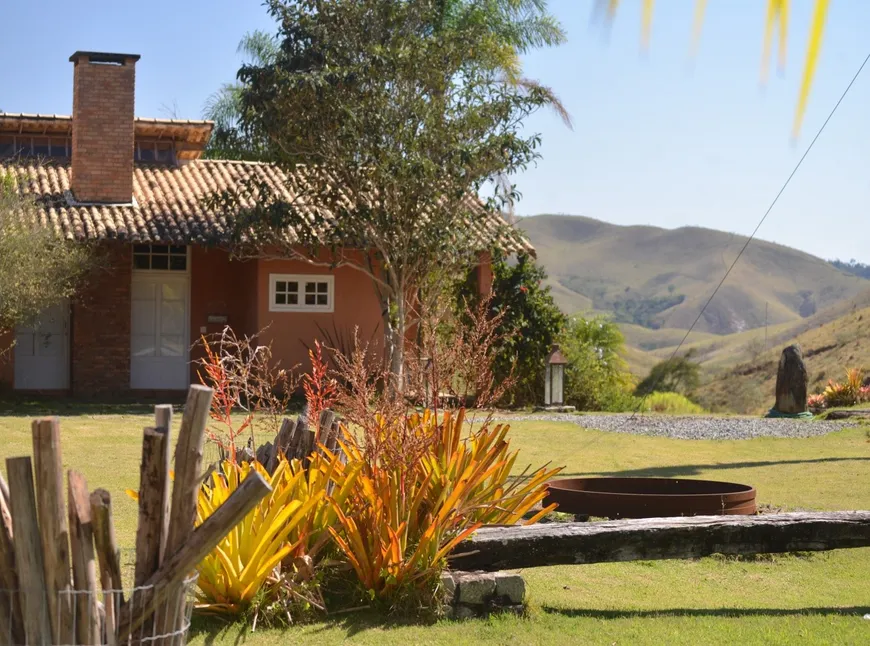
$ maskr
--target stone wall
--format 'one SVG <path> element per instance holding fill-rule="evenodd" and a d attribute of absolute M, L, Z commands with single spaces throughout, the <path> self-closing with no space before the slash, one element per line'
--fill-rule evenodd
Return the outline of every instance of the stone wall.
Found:
<path fill-rule="evenodd" d="M 444 592 L 446 608 L 445 613 L 449 618 L 460 619 L 483 616 L 493 612 L 511 612 L 519 614 L 524 613 L 525 583 L 520 574 L 504 572 L 470 572 L 455 571 L 442 573 L 441 585 Z"/>

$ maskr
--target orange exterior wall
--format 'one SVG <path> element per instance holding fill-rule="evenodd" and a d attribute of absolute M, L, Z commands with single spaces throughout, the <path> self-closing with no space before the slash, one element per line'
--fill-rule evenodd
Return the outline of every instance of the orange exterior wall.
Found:
<path fill-rule="evenodd" d="M 242 261 L 231 259 L 227 250 L 191 246 L 191 275 L 190 298 L 191 383 L 198 383 L 196 362 L 204 354 L 198 342 L 202 334 L 210 335 L 221 332 L 225 325 L 231 326 L 237 336 L 250 335 L 258 330 L 256 318 L 257 295 L 256 291 L 257 261 Z M 219 322 L 209 323 L 209 317 L 225 317 L 226 323 Z"/>
<path fill-rule="evenodd" d="M 308 372 L 310 365 L 306 344 L 312 346 L 315 339 L 326 342 L 318 326 L 333 336 L 337 334 L 346 339 L 352 340 L 355 326 L 359 326 L 359 338 L 362 343 L 370 344 L 370 352 L 379 352 L 382 345 L 382 320 L 379 303 L 371 278 L 362 272 L 346 266 L 331 271 L 325 267 L 318 267 L 300 260 L 259 260 L 258 265 L 257 288 L 258 297 L 256 326 L 258 330 L 271 325 L 261 338 L 265 342 L 272 342 L 273 357 L 280 359 L 283 369 L 298 366 L 298 370 Z M 269 312 L 270 274 L 334 275 L 334 313 Z"/>
<path fill-rule="evenodd" d="M 481 252 L 478 259 L 477 273 L 478 285 L 481 296 L 488 296 L 492 290 L 493 282 L 492 260 L 490 252 Z"/>

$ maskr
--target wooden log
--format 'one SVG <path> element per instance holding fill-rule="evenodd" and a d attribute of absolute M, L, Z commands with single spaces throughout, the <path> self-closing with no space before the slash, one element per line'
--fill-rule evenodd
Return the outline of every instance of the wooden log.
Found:
<path fill-rule="evenodd" d="M 272 446 L 271 442 L 268 442 L 257 449 L 255 458 L 258 463 L 265 467 L 269 462 L 271 455 L 273 446 Z"/>
<path fill-rule="evenodd" d="M 104 489 L 96 489 L 90 496 L 90 500 L 95 547 L 99 566 L 99 576 L 103 591 L 103 596 L 106 642 L 111 646 L 114 642 L 117 627 L 118 611 L 123 601 L 120 555 L 117 545 L 114 528 L 110 493 Z"/>
<path fill-rule="evenodd" d="M 172 405 L 167 404 L 165 405 L 155 405 L 154 409 L 155 417 L 155 428 L 168 430 L 171 438 L 171 430 L 173 410 Z"/>
<path fill-rule="evenodd" d="M 190 537 L 195 525 L 198 494 L 201 486 L 200 475 L 202 462 L 204 437 L 214 391 L 205 386 L 195 384 L 190 386 L 182 417 L 175 453 L 175 477 L 172 492 L 165 562 L 179 552 Z M 159 634 L 170 634 L 177 630 L 182 618 L 177 611 L 185 602 L 183 589 L 177 586 L 166 595 L 166 604 L 158 614 Z"/>
<path fill-rule="evenodd" d="M 799 344 L 794 344 L 785 348 L 782 352 L 778 366 L 775 392 L 776 396 L 774 409 L 780 413 L 789 414 L 797 414 L 807 412 L 807 397 L 808 375 Z"/>
<path fill-rule="evenodd" d="M 60 423 L 56 417 L 33 420 L 32 425 L 33 456 L 36 480 L 36 494 L 41 536 L 48 606 L 54 644 L 71 644 L 73 637 L 73 622 L 70 573 L 69 530 L 66 510 L 64 505 L 63 474 L 60 439 Z"/>
<path fill-rule="evenodd" d="M 297 418 L 296 431 L 294 435 L 293 449 L 294 453 L 293 457 L 298 460 L 302 460 L 307 456 L 306 447 L 310 431 L 309 418 L 309 406 L 305 404 L 302 411 Z"/>
<path fill-rule="evenodd" d="M 122 607 L 118 632 L 119 643 L 123 642 L 132 632 L 136 630 L 194 569 L 198 563 L 220 543 L 229 531 L 245 517 L 271 489 L 259 473 L 251 472 L 226 502 L 189 535 L 182 547 L 167 558 L 158 570 L 145 584 L 144 594 L 141 603 L 133 604 L 129 602 Z M 179 612 L 183 612 L 183 606 L 179 606 Z M 178 624 L 183 617 L 181 613 Z"/>
<path fill-rule="evenodd" d="M 328 409 L 324 409 L 321 413 L 318 422 L 315 444 L 321 444 L 325 446 L 328 436 L 331 431 L 333 423 L 335 419 L 335 413 Z"/>
<path fill-rule="evenodd" d="M 100 643 L 101 630 L 97 591 L 97 568 L 94 551 L 93 530 L 90 502 L 86 480 L 80 473 L 70 470 L 68 476 L 69 521 L 73 578 L 73 602 L 75 621 L 76 644 L 88 646 Z"/>
<path fill-rule="evenodd" d="M 276 436 L 275 443 L 267 466 L 267 470 L 271 475 L 277 467 L 279 457 L 282 453 L 286 456 L 291 438 L 295 429 L 295 422 L 289 418 L 284 418 L 281 428 Z"/>
<path fill-rule="evenodd" d="M 0 497 L 5 498 L 8 504 L 10 494 L 8 485 L 1 472 L 0 475 Z"/>
<path fill-rule="evenodd" d="M 169 512 L 169 487 L 170 441 L 168 428 L 145 428 L 143 436 L 138 505 L 138 523 L 136 539 L 136 561 L 134 577 L 134 586 L 140 586 L 157 570 L 164 557 L 168 534 Z"/>
<path fill-rule="evenodd" d="M 0 486 L 0 645 L 24 643 L 25 639 L 21 609 L 18 598 L 19 590 L 18 577 L 16 573 L 14 552 L 12 518 L 9 503 L 8 487 Z"/>
<path fill-rule="evenodd" d="M 332 426 L 326 440 L 325 446 L 331 453 L 335 453 L 339 448 L 338 442 L 341 432 L 341 428 L 340 421 L 336 419 L 332 424 Z"/>
<path fill-rule="evenodd" d="M 38 524 L 31 457 L 18 457 L 6 459 L 7 473 L 9 480 L 9 505 L 13 528 L 13 543 L 18 584 L 21 619 L 26 643 L 30 646 L 43 646 L 51 643 L 51 626 L 48 611 L 40 535 Z"/>
<path fill-rule="evenodd" d="M 450 567 L 462 570 L 502 570 L 542 566 L 644 560 L 697 558 L 713 554 L 746 555 L 803 551 L 819 551 L 870 546 L 870 511 L 843 511 L 839 512 L 809 512 L 748 516 L 708 516 L 644 519 L 586 523 L 551 523 L 528 526 L 482 528 L 454 549 L 450 558 Z"/>

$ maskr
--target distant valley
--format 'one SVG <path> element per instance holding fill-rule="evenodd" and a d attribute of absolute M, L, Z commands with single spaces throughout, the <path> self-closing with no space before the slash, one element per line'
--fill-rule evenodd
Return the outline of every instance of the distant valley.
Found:
<path fill-rule="evenodd" d="M 643 374 L 678 344 L 745 243 L 745 237 L 711 229 L 688 227 L 671 230 L 648 226 L 619 226 L 580 216 L 544 215 L 522 218 L 517 225 L 527 233 L 549 275 L 548 281 L 557 302 L 566 313 L 605 313 L 620 323 L 629 346 L 626 357 L 636 373 Z M 762 352 L 766 328 L 768 345 L 788 340 L 816 326 L 870 304 L 870 282 L 842 263 L 838 266 L 801 251 L 754 239 L 696 326 L 685 347 L 694 347 L 701 362 L 722 368 Z"/>

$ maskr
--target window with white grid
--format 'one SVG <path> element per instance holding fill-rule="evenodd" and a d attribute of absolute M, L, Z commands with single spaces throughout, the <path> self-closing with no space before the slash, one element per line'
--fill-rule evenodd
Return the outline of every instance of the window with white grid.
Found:
<path fill-rule="evenodd" d="M 270 274 L 270 311 L 307 312 L 334 312 L 334 277 L 321 275 L 300 275 Z"/>

